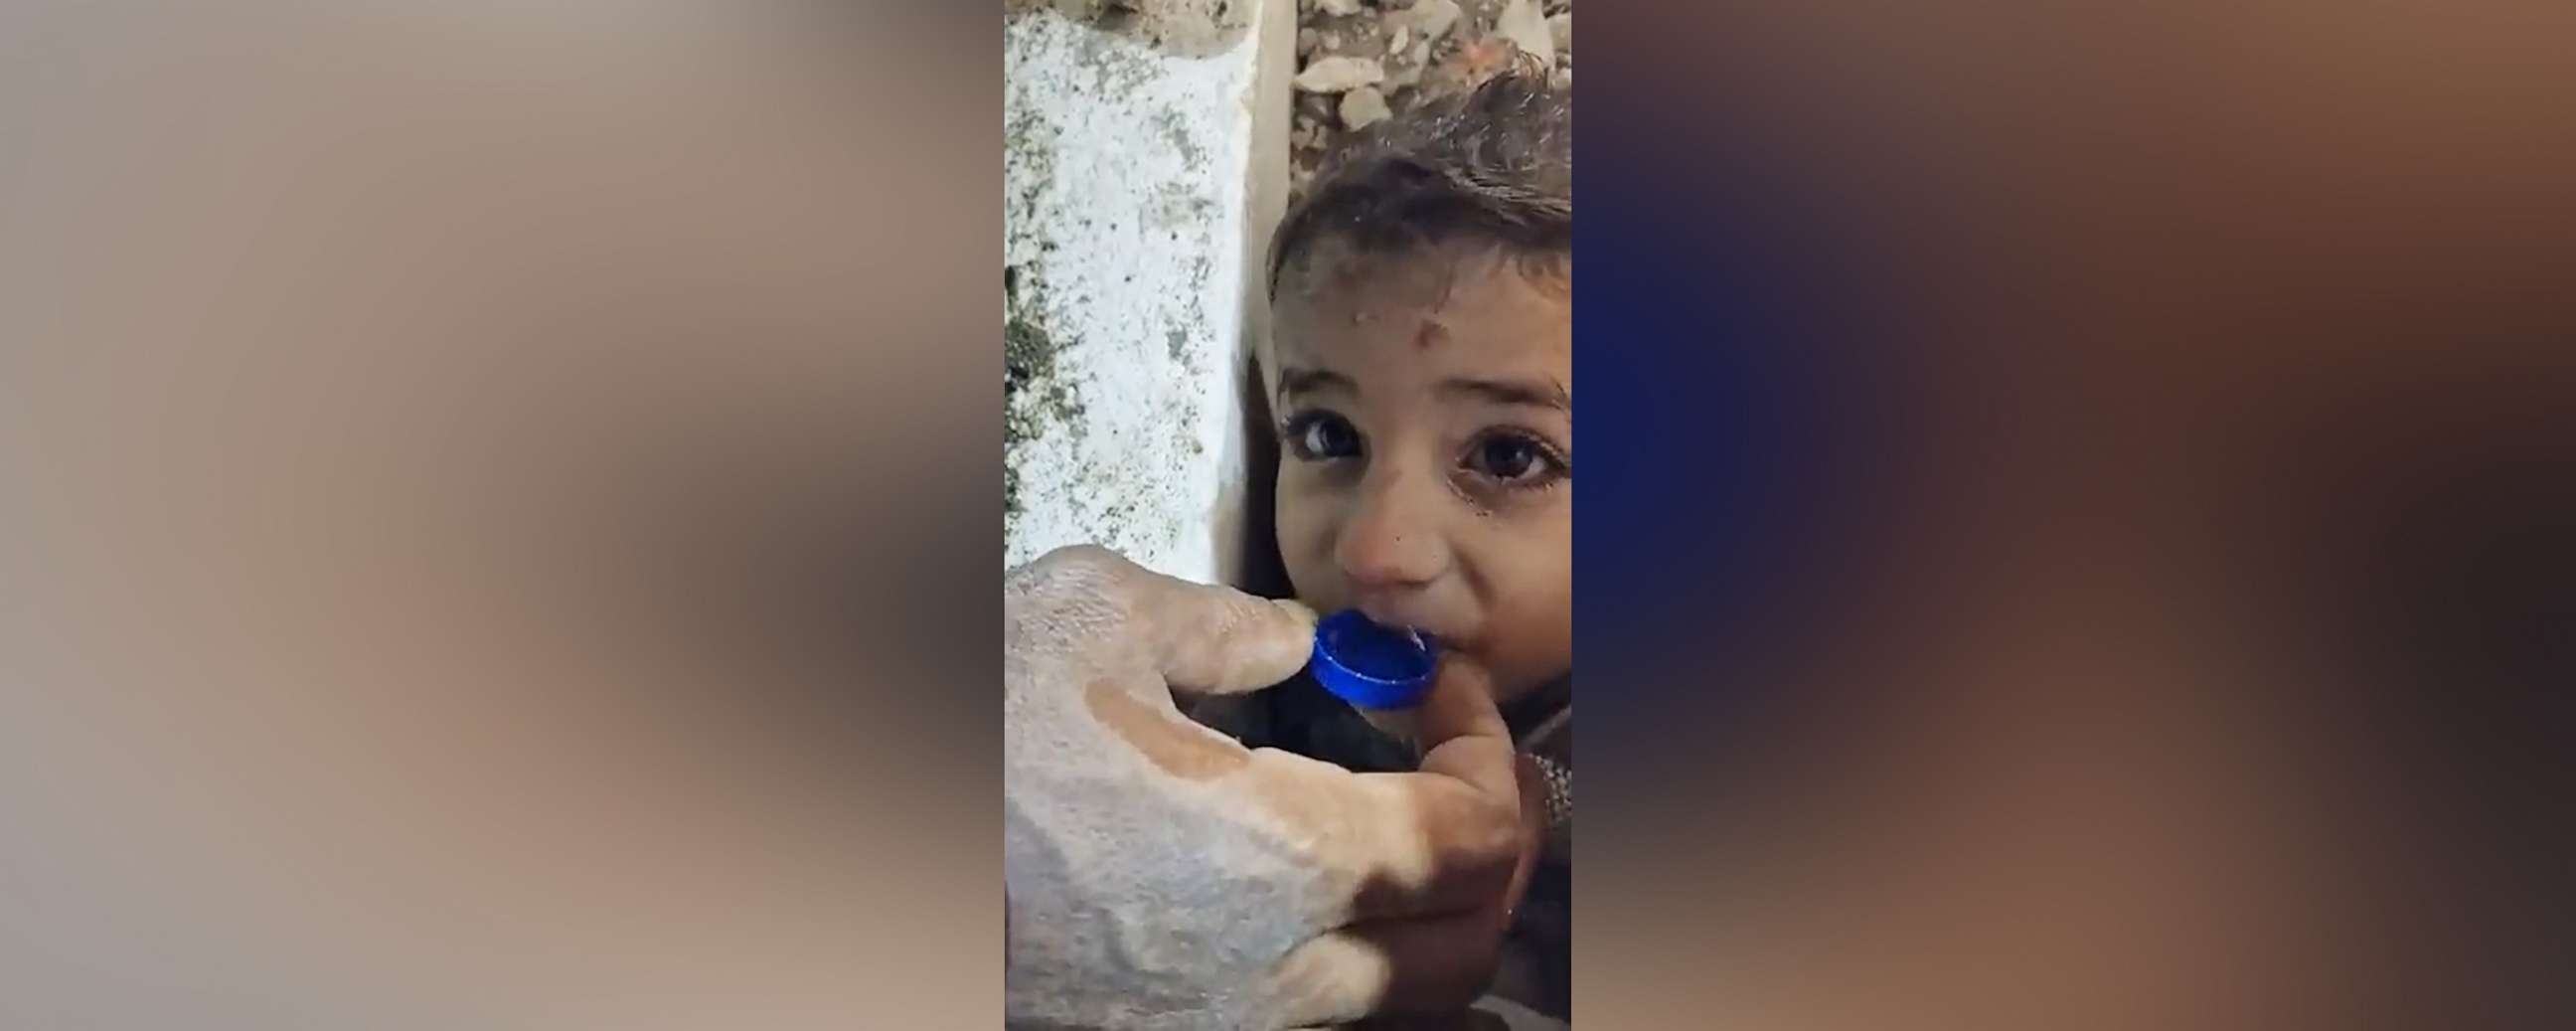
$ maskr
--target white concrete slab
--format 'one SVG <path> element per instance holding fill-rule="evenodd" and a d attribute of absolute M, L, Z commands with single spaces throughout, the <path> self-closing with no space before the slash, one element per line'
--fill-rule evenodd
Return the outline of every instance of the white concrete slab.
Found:
<path fill-rule="evenodd" d="M 1201 580 L 1231 580 L 1240 543 L 1245 428 L 1238 383 L 1254 335 L 1267 330 L 1260 281 L 1263 247 L 1285 201 L 1287 79 L 1294 71 L 1294 0 L 1205 0 L 1147 6 L 1145 15 L 1067 16 L 1062 5 L 1006 12 L 1006 472 L 1005 565 L 1016 565 L 1062 544 L 1099 542 L 1166 573 Z M 1186 30 L 1155 22 L 1178 7 L 1208 16 Z"/>

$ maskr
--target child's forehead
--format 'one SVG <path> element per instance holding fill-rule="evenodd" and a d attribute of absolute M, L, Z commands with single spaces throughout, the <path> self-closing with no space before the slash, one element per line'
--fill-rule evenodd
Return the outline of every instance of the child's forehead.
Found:
<path fill-rule="evenodd" d="M 1319 238 L 1283 270 L 1277 293 L 1279 302 L 1319 307 L 1396 303 L 1434 305 L 1443 300 L 1494 300 L 1489 294 L 1537 292 L 1553 295 L 1561 302 L 1567 300 L 1565 289 L 1542 289 L 1533 261 L 1524 253 L 1493 241 L 1470 237 L 1389 247 L 1363 247 L 1337 235 Z"/>
<path fill-rule="evenodd" d="M 1343 246 L 1324 247 L 1286 271 L 1275 304 L 1277 362 L 1419 359 L 1438 364 L 1493 362 L 1561 368 L 1570 362 L 1571 308 L 1569 292 L 1534 275 L 1518 255 L 1498 247 L 1446 244 L 1391 251 L 1361 251 Z"/>

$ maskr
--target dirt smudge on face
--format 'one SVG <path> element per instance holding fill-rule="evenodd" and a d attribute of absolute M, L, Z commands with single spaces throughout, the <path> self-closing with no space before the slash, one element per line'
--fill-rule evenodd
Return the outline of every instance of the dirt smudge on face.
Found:
<path fill-rule="evenodd" d="M 1446 341 L 1449 336 L 1447 327 L 1435 319 L 1424 319 L 1415 337 L 1415 344 L 1418 349 L 1427 350 Z"/>

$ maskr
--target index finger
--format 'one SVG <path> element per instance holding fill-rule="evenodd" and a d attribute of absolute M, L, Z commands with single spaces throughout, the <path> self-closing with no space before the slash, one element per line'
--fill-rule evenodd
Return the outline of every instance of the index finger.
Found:
<path fill-rule="evenodd" d="M 1492 696 L 1491 678 L 1481 666 L 1453 655 L 1441 658 L 1432 686 L 1416 713 L 1418 739 L 1424 751 L 1416 775 L 1445 777 L 1462 783 L 1499 811 L 1517 812 L 1516 761 L 1509 728 Z"/>
<path fill-rule="evenodd" d="M 1294 601 L 1265 599 L 1230 587 L 1197 583 L 1135 567 L 1129 586 L 1137 628 L 1161 675 L 1173 687 L 1204 693 L 1236 693 L 1259 690 L 1289 679 L 1305 666 L 1312 654 L 1316 617 L 1314 611 Z"/>
<path fill-rule="evenodd" d="M 1044 614 L 1036 617 L 1067 647 L 1101 649 L 1099 657 L 1141 661 L 1171 686 L 1196 692 L 1237 693 L 1271 686 L 1294 676 L 1311 655 L 1315 613 L 1294 601 L 1270 601 L 1230 588 L 1194 583 L 1152 571 L 1115 552 L 1094 544 L 1055 549 L 1006 577 L 1006 610 L 1021 599 Z"/>

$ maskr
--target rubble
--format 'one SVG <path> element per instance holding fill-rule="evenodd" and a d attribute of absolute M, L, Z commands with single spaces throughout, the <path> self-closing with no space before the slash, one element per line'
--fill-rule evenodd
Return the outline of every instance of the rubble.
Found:
<path fill-rule="evenodd" d="M 1379 61 L 1363 57 L 1331 56 L 1312 61 L 1295 77 L 1294 84 L 1298 90 L 1313 93 L 1340 93 L 1381 82 L 1385 79 L 1385 70 Z"/>
<path fill-rule="evenodd" d="M 1301 0 L 1296 47 L 1300 63 L 1291 122 L 1291 194 L 1301 196 L 1325 162 L 1366 130 L 1429 99 L 1466 91 L 1523 59 L 1545 69 L 1554 88 L 1570 90 L 1572 77 L 1571 0 Z"/>
<path fill-rule="evenodd" d="M 1351 130 L 1358 130 L 1389 117 L 1392 112 L 1383 94 L 1375 87 L 1361 87 L 1346 93 L 1340 105 L 1339 113 L 1344 126 Z"/>
<path fill-rule="evenodd" d="M 1552 70 L 1556 60 L 1553 36 L 1536 0 L 1512 0 L 1494 22 L 1493 34 L 1515 45 L 1520 52 L 1536 58 L 1541 66 Z"/>

